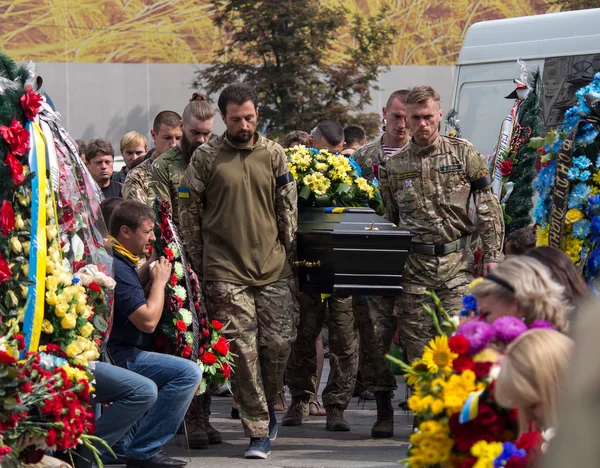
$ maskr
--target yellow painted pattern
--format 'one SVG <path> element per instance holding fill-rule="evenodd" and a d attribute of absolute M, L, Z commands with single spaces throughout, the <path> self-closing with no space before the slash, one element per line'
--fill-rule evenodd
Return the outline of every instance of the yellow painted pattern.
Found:
<path fill-rule="evenodd" d="M 175 63 L 190 64 L 210 62 L 225 39 L 209 18 L 214 10 L 209 0 L 0 0 L 0 49 L 17 60 L 32 60 L 41 62 L 134 63 Z M 334 5 L 343 4 L 350 13 L 359 12 L 368 15 L 377 11 L 383 1 L 391 5 L 390 18 L 398 30 L 390 63 L 396 65 L 450 65 L 455 63 L 466 31 L 471 24 L 486 20 L 544 13 L 548 11 L 544 0 L 323 0 L 325 4 Z M 340 31 L 338 52 L 353 41 L 348 31 Z"/>

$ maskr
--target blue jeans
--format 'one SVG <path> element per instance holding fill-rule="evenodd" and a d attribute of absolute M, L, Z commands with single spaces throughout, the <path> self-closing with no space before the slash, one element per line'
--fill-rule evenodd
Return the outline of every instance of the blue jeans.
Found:
<path fill-rule="evenodd" d="M 138 423 L 134 433 L 130 432 L 124 441 L 125 457 L 134 460 L 147 460 L 160 452 L 162 446 L 172 439 L 182 422 L 201 381 L 202 375 L 201 371 L 197 364 L 189 360 L 168 355 L 151 352 L 141 351 L 138 355 L 128 360 L 124 363 L 127 369 L 154 382 L 158 390 L 158 397 L 144 418 Z M 113 422 L 121 425 L 121 416 Z"/>
<path fill-rule="evenodd" d="M 93 404 L 111 404 L 104 408 L 101 415 L 96 421 L 96 428 L 95 435 L 103 439 L 115 452 L 119 456 L 124 456 L 124 451 L 117 442 L 121 440 L 155 403 L 158 396 L 158 389 L 156 384 L 151 380 L 128 370 L 103 362 L 96 362 L 93 374 L 96 381 L 95 386 L 96 390 Z M 108 460 L 113 458 L 100 448 L 103 459 Z"/>

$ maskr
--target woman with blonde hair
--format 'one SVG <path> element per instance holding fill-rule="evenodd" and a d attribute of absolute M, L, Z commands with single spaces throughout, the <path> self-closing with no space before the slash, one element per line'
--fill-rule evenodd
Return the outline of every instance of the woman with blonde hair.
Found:
<path fill-rule="evenodd" d="M 522 318 L 526 324 L 530 325 L 537 320 L 545 320 L 551 323 L 555 329 L 561 332 L 566 332 L 568 326 L 566 304 L 564 296 L 564 288 L 552 279 L 549 272 L 543 264 L 534 258 L 523 256 L 516 256 L 508 258 L 489 274 L 473 288 L 473 294 L 476 298 L 479 317 L 487 322 L 492 323 L 501 316 L 510 315 Z"/>
<path fill-rule="evenodd" d="M 495 399 L 502 407 L 518 409 L 520 430 L 521 434 L 532 430 L 541 431 L 557 427 L 559 394 L 564 383 L 573 348 L 573 341 L 563 334 L 551 329 L 534 329 L 524 333 L 508 346 L 495 386 Z"/>

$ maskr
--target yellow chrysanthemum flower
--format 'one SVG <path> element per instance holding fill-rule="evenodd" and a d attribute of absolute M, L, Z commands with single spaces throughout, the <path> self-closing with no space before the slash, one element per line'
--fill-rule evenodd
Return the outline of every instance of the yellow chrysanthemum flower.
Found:
<path fill-rule="evenodd" d="M 423 355 L 422 360 L 428 367 L 431 372 L 436 372 L 441 368 L 445 370 L 451 370 L 453 361 L 458 355 L 449 349 L 447 336 L 437 336 L 429 342 L 430 343 L 426 346 Z"/>
<path fill-rule="evenodd" d="M 565 222 L 565 223 L 570 224 L 572 224 L 583 219 L 584 215 L 583 214 L 580 210 L 576 209 L 569 209 L 566 215 Z"/>
<path fill-rule="evenodd" d="M 593 180 L 596 184 L 600 185 L 600 171 L 597 171 L 593 176 Z"/>
<path fill-rule="evenodd" d="M 549 225 L 545 228 L 540 227 L 542 226 L 538 226 L 536 230 L 536 246 L 547 246 L 549 243 L 548 235 L 549 233 Z"/>

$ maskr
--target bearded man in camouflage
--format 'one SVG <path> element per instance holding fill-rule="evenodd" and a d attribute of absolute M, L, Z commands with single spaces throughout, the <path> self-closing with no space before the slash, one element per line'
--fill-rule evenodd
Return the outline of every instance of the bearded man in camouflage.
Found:
<path fill-rule="evenodd" d="M 223 90 L 217 102 L 227 130 L 224 134 L 204 144 L 196 150 L 179 186 L 179 220 L 183 240 L 194 268 L 203 283 L 204 296 L 209 317 L 229 324 L 223 331 L 231 341 L 235 370 L 232 377 L 234 396 L 238 404 L 245 433 L 251 440 L 245 454 L 246 458 L 266 458 L 271 452 L 271 441 L 278 435 L 274 407 L 279 392 L 279 380 L 284 371 L 292 343 L 296 337 L 298 307 L 295 296 L 295 284 L 289 259 L 295 255 L 295 235 L 297 227 L 297 189 L 282 146 L 257 134 L 258 97 L 254 88 L 244 84 L 233 84 Z"/>
<path fill-rule="evenodd" d="M 395 313 L 398 317 L 401 340 L 406 344 L 409 362 L 420 356 L 426 343 L 436 334 L 432 318 L 423 310 L 423 303 L 433 304 L 424 291 L 434 291 L 450 315 L 456 315 L 461 309 L 461 299 L 473 277 L 473 255 L 469 247 L 469 237 L 477 229 L 484 245 L 484 275 L 492 270 L 503 258 L 502 250 L 504 230 L 501 207 L 491 189 L 492 179 L 484 159 L 467 140 L 439 135 L 439 126 L 443 114 L 438 93 L 430 86 L 417 86 L 406 97 L 407 121 L 412 137 L 408 144 L 390 158 L 383 168 L 379 167 L 380 188 L 385 195 L 388 219 L 411 232 L 414 236 L 404 272 L 403 294 L 396 299 Z M 477 226 L 473 224 L 467 213 L 472 196 L 477 210 Z"/>

